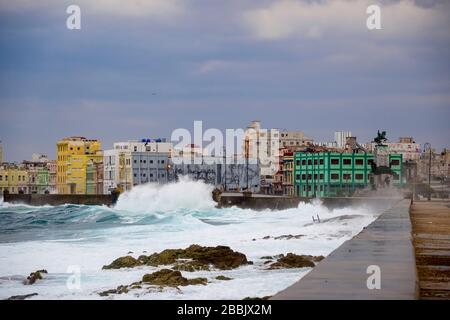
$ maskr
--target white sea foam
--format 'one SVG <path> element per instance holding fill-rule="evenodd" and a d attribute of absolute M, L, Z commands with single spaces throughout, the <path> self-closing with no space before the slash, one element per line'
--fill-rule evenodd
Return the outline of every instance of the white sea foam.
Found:
<path fill-rule="evenodd" d="M 249 296 L 272 295 L 301 278 L 311 269 L 266 270 L 262 256 L 292 252 L 298 254 L 326 255 L 357 233 L 375 218 L 377 213 L 368 208 L 349 208 L 329 210 L 318 202 L 306 204 L 302 203 L 296 208 L 286 210 L 257 212 L 252 210 L 235 208 L 217 209 L 211 199 L 211 187 L 204 184 L 183 179 L 176 184 L 161 186 L 145 185 L 121 196 L 117 205 L 112 211 L 119 215 L 137 215 L 131 220 L 138 221 L 142 218 L 151 217 L 150 222 L 131 225 L 121 224 L 115 228 L 96 228 L 88 232 L 78 231 L 69 238 L 8 243 L 0 243 L 0 299 L 15 295 L 37 292 L 35 299 L 100 299 L 98 292 L 140 280 L 143 275 L 157 269 L 150 267 L 116 270 L 101 270 L 102 266 L 132 250 L 131 256 L 137 257 L 142 254 L 149 254 L 169 248 L 183 248 L 195 243 L 207 246 L 226 245 L 245 254 L 255 264 L 228 271 L 182 273 L 187 277 L 207 277 L 210 282 L 207 286 L 193 286 L 183 287 L 181 292 L 169 289 L 161 291 L 131 291 L 127 294 L 113 296 L 108 299 L 239 299 Z M 33 271 L 44 268 L 49 271 L 48 277 L 32 286 L 23 286 L 18 280 L 6 280 L 13 275 L 26 275 Z M 70 265 L 80 266 L 82 274 L 82 291 L 69 291 L 65 285 L 68 276 L 65 272 Z M 98 211 L 107 209 L 100 207 L 79 207 L 89 215 L 95 215 Z M 230 281 L 218 281 L 214 279 L 219 273 L 235 279 Z M 275 239 L 276 236 L 289 235 L 303 235 L 297 239 Z M 312 217 L 319 215 L 321 223 L 313 222 Z"/>
<path fill-rule="evenodd" d="M 211 198 L 211 194 L 213 187 L 204 183 L 193 181 L 186 177 L 181 177 L 177 183 L 164 184 L 164 185 L 150 183 L 148 184 L 137 186 L 130 191 L 125 193 L 120 196 L 115 207 L 117 209 L 132 212 L 163 212 L 182 209 L 200 210 L 204 210 L 213 208 L 215 204 Z"/>

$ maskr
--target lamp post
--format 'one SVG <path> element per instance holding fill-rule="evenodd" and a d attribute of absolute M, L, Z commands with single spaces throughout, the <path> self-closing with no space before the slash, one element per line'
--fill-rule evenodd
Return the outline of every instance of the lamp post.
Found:
<path fill-rule="evenodd" d="M 429 186 L 428 195 L 428 201 L 432 200 L 431 199 L 431 160 L 432 154 L 431 143 L 427 142 L 424 145 L 424 154 L 428 149 L 429 151 L 429 155 L 428 172 L 428 182 Z"/>

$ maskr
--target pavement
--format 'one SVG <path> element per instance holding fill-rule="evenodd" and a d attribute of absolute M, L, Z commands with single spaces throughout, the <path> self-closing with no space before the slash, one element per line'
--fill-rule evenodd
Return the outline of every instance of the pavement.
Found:
<path fill-rule="evenodd" d="M 418 285 L 414 249 L 412 241 L 412 227 L 409 214 L 410 200 L 399 200 L 392 208 L 383 213 L 360 233 L 342 245 L 321 262 L 309 273 L 293 285 L 273 296 L 273 300 L 290 300 L 313 299 L 327 300 L 331 299 L 354 300 L 398 299 L 405 300 L 418 299 Z"/>

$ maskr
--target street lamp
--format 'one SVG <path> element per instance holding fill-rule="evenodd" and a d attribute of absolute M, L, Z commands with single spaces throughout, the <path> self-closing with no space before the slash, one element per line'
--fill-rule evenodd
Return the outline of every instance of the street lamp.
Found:
<path fill-rule="evenodd" d="M 431 199 L 431 162 L 432 152 L 431 143 L 427 142 L 424 145 L 424 153 L 428 151 L 426 150 L 429 150 L 429 155 L 428 172 L 428 181 L 429 185 L 428 196 L 428 201 L 432 200 Z"/>

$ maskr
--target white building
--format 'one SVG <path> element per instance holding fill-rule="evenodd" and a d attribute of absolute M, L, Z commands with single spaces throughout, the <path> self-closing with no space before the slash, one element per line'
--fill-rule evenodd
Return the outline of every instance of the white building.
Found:
<path fill-rule="evenodd" d="M 114 188 L 119 188 L 125 191 L 131 190 L 134 184 L 133 166 L 132 162 L 133 154 L 138 153 L 161 153 L 168 154 L 170 158 L 173 153 L 173 144 L 162 139 L 153 140 L 147 139 L 143 139 L 140 141 L 115 142 L 112 149 L 104 151 L 104 194 L 109 194 Z"/>
<path fill-rule="evenodd" d="M 336 143 L 336 147 L 339 148 L 344 148 L 348 137 L 352 137 L 352 133 L 349 131 L 336 131 L 334 134 L 334 139 Z"/>

